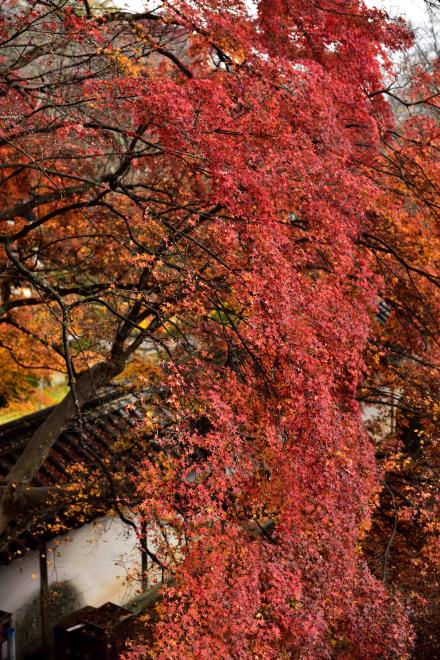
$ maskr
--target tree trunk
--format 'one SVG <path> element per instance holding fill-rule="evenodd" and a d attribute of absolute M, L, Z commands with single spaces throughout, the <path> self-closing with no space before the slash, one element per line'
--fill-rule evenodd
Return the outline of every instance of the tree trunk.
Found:
<path fill-rule="evenodd" d="M 0 535 L 6 530 L 13 513 L 11 509 L 11 501 L 18 501 L 21 494 L 30 483 L 47 457 L 51 449 L 69 421 L 75 417 L 76 409 L 73 395 L 70 391 L 44 421 L 34 434 L 4 480 L 4 485 L 9 485 L 9 489 L 5 488 L 0 501 Z M 79 405 L 82 406 L 96 394 L 97 389 L 109 383 L 125 367 L 125 360 L 119 361 L 107 361 L 96 364 L 88 370 L 81 373 L 76 380 L 76 393 Z"/>

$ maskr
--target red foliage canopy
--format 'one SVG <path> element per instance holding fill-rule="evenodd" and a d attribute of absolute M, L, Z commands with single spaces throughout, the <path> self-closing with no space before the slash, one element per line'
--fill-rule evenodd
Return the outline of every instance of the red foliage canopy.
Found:
<path fill-rule="evenodd" d="M 136 479 L 145 522 L 174 532 L 158 549 L 156 559 L 175 575 L 155 625 L 154 655 L 162 658 L 404 657 L 410 635 L 402 607 L 369 572 L 358 547 L 377 485 L 374 449 L 362 427 L 360 406 L 355 400 L 377 287 L 372 258 L 356 243 L 366 223 L 366 214 L 380 193 L 364 168 L 375 160 L 378 136 L 392 119 L 380 92 L 386 53 L 410 43 L 404 27 L 358 1 L 262 0 L 253 4 L 232 0 L 165 2 L 161 9 L 132 17 L 122 12 L 94 13 L 87 2 L 7 2 L 0 27 L 6 71 L 0 105 L 4 123 L 0 135 L 7 174 L 2 191 L 4 266 L 61 311 L 63 348 L 56 356 L 66 362 L 75 405 L 81 401 L 85 361 L 103 360 L 110 378 L 148 337 L 159 351 L 171 430 L 156 440 L 161 450 L 143 461 Z M 8 331 L 37 333 L 14 299 L 9 301 Z M 43 77 L 32 71 L 43 47 L 46 69 Z M 49 32 L 64 46 L 41 47 Z M 65 81 L 56 72 L 66 73 L 75 56 L 74 74 Z M 79 327 L 84 336 L 82 343 L 70 341 Z M 22 36 L 34 31 L 35 49 Z M 141 643 L 131 656 L 149 654 Z M 23 200 L 22 191 L 27 184 L 32 192 Z"/>

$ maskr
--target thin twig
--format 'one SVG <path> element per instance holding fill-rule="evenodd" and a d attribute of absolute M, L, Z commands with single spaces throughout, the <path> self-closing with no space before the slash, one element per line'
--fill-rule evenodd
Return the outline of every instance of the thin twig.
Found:
<path fill-rule="evenodd" d="M 391 497 L 394 514 L 394 519 L 393 528 L 385 551 L 383 559 L 383 568 L 382 579 L 385 583 L 387 579 L 387 567 L 390 550 L 395 537 L 397 531 L 398 519 L 398 513 L 395 501 L 394 493 L 389 486 L 385 480 L 384 485 Z"/>

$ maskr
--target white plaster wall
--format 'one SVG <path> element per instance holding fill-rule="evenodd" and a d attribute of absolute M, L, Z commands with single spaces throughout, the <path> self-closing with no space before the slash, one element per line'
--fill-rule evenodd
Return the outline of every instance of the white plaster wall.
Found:
<path fill-rule="evenodd" d="M 53 541 L 48 544 L 48 575 L 50 584 L 56 589 L 60 584 L 69 597 L 59 612 L 60 616 L 66 615 L 67 611 L 89 605 L 97 607 L 108 601 L 121 605 L 128 601 L 140 591 L 139 573 L 141 565 L 141 557 L 134 530 L 127 526 L 117 517 L 109 515 L 101 518 Z M 39 561 L 37 552 L 29 552 L 21 559 L 15 561 L 9 565 L 0 567 L 0 609 L 14 613 L 14 623 L 17 633 L 17 660 L 38 645 L 41 625 L 39 619 Z"/>
<path fill-rule="evenodd" d="M 376 442 L 382 440 L 395 431 L 395 426 L 394 413 L 393 409 L 386 406 L 374 405 L 364 405 L 362 408 L 362 420 L 369 430 L 372 437 Z"/>
<path fill-rule="evenodd" d="M 18 560 L 7 566 L 0 567 L 0 610 L 14 613 L 38 591 L 39 585 L 39 579 L 38 558 L 36 553 L 29 553 L 22 559 Z"/>
<path fill-rule="evenodd" d="M 98 606 L 108 601 L 121 605 L 135 595 L 141 584 L 131 578 L 138 577 L 140 566 L 140 552 L 134 530 L 115 517 L 106 516 L 84 526 L 64 537 L 59 537 L 49 545 L 48 558 L 48 569 L 50 583 L 71 581 L 79 592 L 84 604 Z"/>

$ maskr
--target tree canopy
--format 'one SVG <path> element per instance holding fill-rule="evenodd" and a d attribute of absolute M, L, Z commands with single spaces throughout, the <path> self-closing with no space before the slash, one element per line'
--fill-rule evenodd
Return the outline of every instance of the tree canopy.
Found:
<path fill-rule="evenodd" d="M 140 454 L 138 475 L 125 475 L 137 503 L 135 514 L 158 533 L 154 561 L 173 577 L 157 614 L 152 643 L 135 642 L 130 657 L 196 658 L 407 658 L 413 636 L 404 602 L 368 565 L 361 549 L 383 474 L 375 455 L 376 447 L 363 426 L 361 400 L 423 414 L 434 446 L 438 419 L 438 169 L 437 62 L 427 70 L 414 69 L 412 86 L 401 95 L 384 81 L 393 71 L 392 54 L 410 47 L 413 38 L 404 24 L 357 0 L 258 0 L 168 1 L 137 14 L 80 0 L 5 0 L 0 10 L 1 287 L 0 370 L 16 369 L 3 397 L 28 396 L 29 373 L 65 373 L 69 391 L 28 442 L 1 486 L 0 532 L 9 539 L 15 506 L 42 497 L 32 480 L 67 423 L 74 419 L 86 454 L 81 408 L 101 389 L 119 377 L 152 394 L 144 426 L 155 441 Z M 409 120 L 396 123 L 389 99 L 413 110 Z M 386 302 L 386 324 L 375 319 L 380 301 Z M 435 505 L 425 507 L 429 532 Z M 114 475 L 97 462 L 110 483 Z M 63 482 L 50 497 L 62 495 Z"/>

